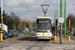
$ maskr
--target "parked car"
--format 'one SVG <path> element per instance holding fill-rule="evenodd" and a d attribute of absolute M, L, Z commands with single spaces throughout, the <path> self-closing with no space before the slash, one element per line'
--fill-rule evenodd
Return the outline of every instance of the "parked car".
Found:
<path fill-rule="evenodd" d="M 13 30 L 11 30 L 13 35 L 14 38 L 15 36 L 15 31 Z"/>
<path fill-rule="evenodd" d="M 15 30 L 14 31 L 15 36 L 18 36 L 18 32 L 19 31 Z"/>
<path fill-rule="evenodd" d="M 27 34 L 28 32 L 29 34 L 29 30 L 25 30 Z"/>
<path fill-rule="evenodd" d="M 23 30 L 20 30 L 21 33 Z"/>
<path fill-rule="evenodd" d="M 13 37 L 13 31 L 12 30 L 8 30 L 8 37 Z"/>
<path fill-rule="evenodd" d="M 24 30 L 21 32 L 25 33 L 27 31 Z"/>

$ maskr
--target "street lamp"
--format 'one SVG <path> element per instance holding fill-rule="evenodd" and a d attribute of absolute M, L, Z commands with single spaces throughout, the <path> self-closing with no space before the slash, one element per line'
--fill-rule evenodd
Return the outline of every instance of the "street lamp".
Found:
<path fill-rule="evenodd" d="M 41 5 L 45 18 L 46 16 L 46 15 L 49 5 L 48 4 L 44 4 L 42 5 Z"/>

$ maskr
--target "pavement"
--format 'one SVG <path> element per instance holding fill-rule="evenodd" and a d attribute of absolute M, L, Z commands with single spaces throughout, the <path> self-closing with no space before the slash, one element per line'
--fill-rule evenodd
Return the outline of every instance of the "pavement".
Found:
<path fill-rule="evenodd" d="M 57 45 L 51 44 L 47 44 L 42 47 L 40 47 L 44 44 L 35 44 L 37 45 L 31 44 L 12 44 L 14 45 L 8 44 L 4 44 L 8 46 L 6 47 L 0 48 L 0 50 L 75 50 L 75 45 Z"/>
<path fill-rule="evenodd" d="M 49 41 L 45 40 L 43 40 L 37 41 L 35 37 L 35 34 L 31 35 L 29 35 L 18 37 L 16 39 L 16 37 L 13 39 L 14 38 L 5 40 L 7 42 L 0 42 L 0 50 L 75 50 L 75 41 L 71 40 L 69 43 L 68 38 L 64 38 L 64 35 L 62 38 L 62 44 L 60 44 L 60 36 L 57 36 L 57 41 L 54 41 L 53 39 Z M 67 37 L 68 37 L 68 36 L 67 35 Z"/>
<path fill-rule="evenodd" d="M 71 35 L 69 36 L 71 36 L 71 40 L 75 41 L 75 36 Z"/>
<path fill-rule="evenodd" d="M 64 44 L 75 45 L 75 41 L 71 39 L 73 38 L 71 36 L 70 43 L 68 40 L 68 34 L 65 39 L 63 34 L 62 39 L 62 44 Z M 59 44 L 60 44 L 60 36 L 57 36 L 57 41 L 54 43 Z"/>

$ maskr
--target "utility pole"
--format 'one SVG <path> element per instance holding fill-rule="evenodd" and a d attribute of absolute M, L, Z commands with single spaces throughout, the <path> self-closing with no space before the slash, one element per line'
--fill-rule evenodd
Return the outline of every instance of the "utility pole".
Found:
<path fill-rule="evenodd" d="M 3 41 L 3 0 L 1 0 L 1 30 L 0 37 L 0 41 Z"/>
<path fill-rule="evenodd" d="M 65 1 L 65 5 L 64 16 L 65 21 L 64 24 L 65 29 L 64 30 L 64 38 L 66 38 L 66 0 Z"/>
<path fill-rule="evenodd" d="M 60 17 L 63 17 L 63 0 L 60 0 Z M 63 24 L 61 22 L 60 27 L 60 43 L 62 43 L 62 30 Z"/>

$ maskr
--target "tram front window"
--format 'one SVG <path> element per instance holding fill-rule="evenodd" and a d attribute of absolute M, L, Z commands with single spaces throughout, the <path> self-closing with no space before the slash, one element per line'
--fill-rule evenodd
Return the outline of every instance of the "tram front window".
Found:
<path fill-rule="evenodd" d="M 51 23 L 50 25 L 50 20 L 48 19 L 39 19 L 38 22 L 38 31 L 45 30 L 51 30 L 51 25 L 50 27 Z"/>
<path fill-rule="evenodd" d="M 50 25 L 49 27 L 50 24 L 46 23 L 48 24 L 44 23 L 39 23 L 38 26 L 38 30 L 46 30 L 50 29 Z"/>

